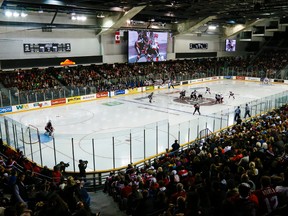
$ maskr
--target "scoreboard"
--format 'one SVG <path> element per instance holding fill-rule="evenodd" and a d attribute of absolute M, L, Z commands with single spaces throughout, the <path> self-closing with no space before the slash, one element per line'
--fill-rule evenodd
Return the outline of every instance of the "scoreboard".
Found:
<path fill-rule="evenodd" d="M 45 43 L 29 44 L 25 44 L 27 43 L 23 44 L 24 52 L 25 53 L 33 53 L 37 52 L 42 53 L 61 52 L 70 52 L 71 50 L 71 44 L 69 43 Z"/>
<path fill-rule="evenodd" d="M 190 49 L 208 49 L 208 43 L 190 43 L 189 46 Z"/>

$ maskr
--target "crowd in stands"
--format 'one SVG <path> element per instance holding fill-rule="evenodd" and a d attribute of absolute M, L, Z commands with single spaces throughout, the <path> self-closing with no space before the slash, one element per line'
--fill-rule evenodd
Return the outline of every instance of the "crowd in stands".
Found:
<path fill-rule="evenodd" d="M 52 170 L 45 166 L 41 167 L 27 159 L 20 150 L 15 151 L 4 144 L 0 138 L 0 149 L 1 153 L 0 160 L 0 215 L 7 216 L 75 216 L 94 216 L 90 210 L 90 197 L 84 186 L 85 182 L 85 178 L 81 178 L 80 175 L 73 177 L 66 174 L 65 169 L 68 165 L 63 162 L 61 162 Z"/>
<path fill-rule="evenodd" d="M 120 210 L 126 211 L 128 215 L 163 215 L 170 216 L 174 215 L 201 216 L 229 216 L 233 215 L 240 216 L 286 215 L 288 207 L 288 104 L 278 109 L 235 125 L 230 128 L 199 142 L 191 147 L 170 152 L 150 163 L 146 163 L 144 167 L 135 167 L 130 163 L 125 171 L 111 174 L 107 179 L 104 191 L 110 194 L 119 205 Z"/>
<path fill-rule="evenodd" d="M 0 77 L 3 85 L 7 88 L 15 87 L 20 91 L 49 89 L 58 88 L 63 86 L 71 88 L 84 88 L 95 87 L 97 92 L 102 91 L 130 88 L 147 85 L 147 81 L 156 78 L 166 80 L 173 80 L 177 77 L 190 76 L 200 74 L 204 76 L 219 75 L 224 68 L 229 68 L 230 72 L 243 74 L 243 72 L 248 73 L 252 76 L 261 72 L 265 77 L 267 72 L 270 77 L 274 76 L 276 72 L 283 68 L 287 65 L 288 54 L 285 50 L 275 51 L 267 50 L 255 58 L 245 57 L 232 57 L 210 58 L 182 60 L 137 64 L 110 64 L 83 66 L 56 68 L 24 70 L 18 70 L 0 73 Z"/>
<path fill-rule="evenodd" d="M 243 122 L 221 132 L 185 149 L 180 148 L 154 160 L 152 164 L 146 163 L 144 167 L 135 167 L 130 163 L 126 170 L 111 174 L 107 179 L 104 190 L 112 196 L 119 205 L 119 208 L 129 215 L 149 215 L 222 216 L 270 216 L 287 212 L 288 197 L 288 105 L 281 108 Z M 207 74 L 211 70 L 215 72 L 224 67 L 232 67 L 236 70 L 250 71 L 252 76 L 255 69 L 273 74 L 287 64 L 287 52 L 278 54 L 274 52 L 270 52 L 253 61 L 248 58 L 233 57 L 229 58 L 215 58 L 183 60 L 144 64 L 123 64 L 82 66 L 63 68 L 34 69 L 29 71 L 0 72 L 1 82 L 6 87 L 15 87 L 21 90 L 40 90 L 62 86 L 75 87 L 94 87 L 99 91 L 136 87 L 145 85 L 147 80 L 154 79 L 152 75 L 159 74 L 158 78 L 164 79 L 173 79 L 177 76 L 193 75 L 199 73 Z M 0 159 L 0 181 L 2 192 L 0 202 L 0 215 L 11 216 L 27 215 L 44 216 L 70 216 L 91 215 L 89 195 L 85 189 L 83 179 L 65 175 L 65 171 L 61 163 L 52 170 L 46 167 L 40 167 L 26 158 L 20 150 L 15 152 L 0 142 L 0 151 L 3 155 Z"/>

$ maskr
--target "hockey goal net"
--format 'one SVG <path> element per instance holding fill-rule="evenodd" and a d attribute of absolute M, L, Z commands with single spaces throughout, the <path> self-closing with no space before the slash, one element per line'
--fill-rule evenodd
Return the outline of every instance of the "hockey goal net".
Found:
<path fill-rule="evenodd" d="M 22 136 L 20 140 L 24 143 L 27 144 L 35 144 L 40 142 L 40 138 L 39 129 L 35 126 L 29 124 L 26 128 L 23 128 L 22 132 Z"/>

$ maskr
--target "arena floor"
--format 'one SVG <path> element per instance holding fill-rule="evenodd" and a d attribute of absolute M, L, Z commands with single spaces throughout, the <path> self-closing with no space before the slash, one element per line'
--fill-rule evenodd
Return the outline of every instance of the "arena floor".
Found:
<path fill-rule="evenodd" d="M 51 167 L 61 161 L 70 163 L 68 170 L 77 170 L 78 159 L 88 160 L 87 171 L 95 170 L 103 170 L 126 165 L 130 162 L 135 162 L 147 157 L 163 151 L 177 139 L 183 144 L 196 138 L 200 129 L 207 127 L 212 131 L 233 124 L 234 108 L 239 105 L 244 109 L 245 104 L 255 100 L 286 91 L 287 85 L 276 84 L 272 85 L 262 85 L 256 82 L 222 80 L 186 86 L 179 86 L 170 89 L 154 90 L 153 102 L 149 103 L 148 97 L 149 92 L 131 95 L 119 96 L 112 98 L 93 101 L 19 113 L 9 115 L 9 117 L 26 125 L 31 124 L 39 129 L 43 135 L 46 122 L 50 119 L 55 129 L 55 151 L 51 140 L 41 143 L 41 148 L 43 164 Z M 201 117 L 197 114 L 193 115 L 193 102 L 186 100 L 179 102 L 179 93 L 182 89 L 186 89 L 186 98 L 195 89 L 199 92 L 203 93 L 204 99 L 200 104 Z M 39 145 L 26 145 L 21 147 L 25 149 L 26 155 L 30 158 L 32 151 L 34 161 L 40 162 Z M 224 104 L 214 104 L 214 98 L 216 93 L 223 93 L 224 99 Z M 234 91 L 236 99 L 228 98 L 230 91 Z M 188 127 L 189 135 L 182 138 L 179 131 L 186 133 Z M 206 86 L 211 88 L 211 95 L 205 93 Z M 171 128 L 168 131 L 168 121 Z M 155 127 L 160 131 L 155 133 Z M 112 161 L 113 155 L 116 160 Z M 74 148 L 74 157 L 72 153 Z M 143 144 L 145 141 L 145 149 Z M 93 151 L 95 156 L 93 159 Z"/>

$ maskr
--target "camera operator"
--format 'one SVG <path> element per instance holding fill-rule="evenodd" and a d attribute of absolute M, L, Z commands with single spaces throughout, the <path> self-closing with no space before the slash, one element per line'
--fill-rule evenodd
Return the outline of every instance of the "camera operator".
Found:
<path fill-rule="evenodd" d="M 56 165 L 59 169 L 61 173 L 65 173 L 66 166 L 67 167 L 69 167 L 69 163 L 64 163 L 62 160 L 60 163 Z"/>
<path fill-rule="evenodd" d="M 89 161 L 84 161 L 80 159 L 79 162 L 78 166 L 79 170 L 80 174 L 79 172 L 79 177 L 83 179 L 86 179 L 86 170 L 88 162 Z"/>

